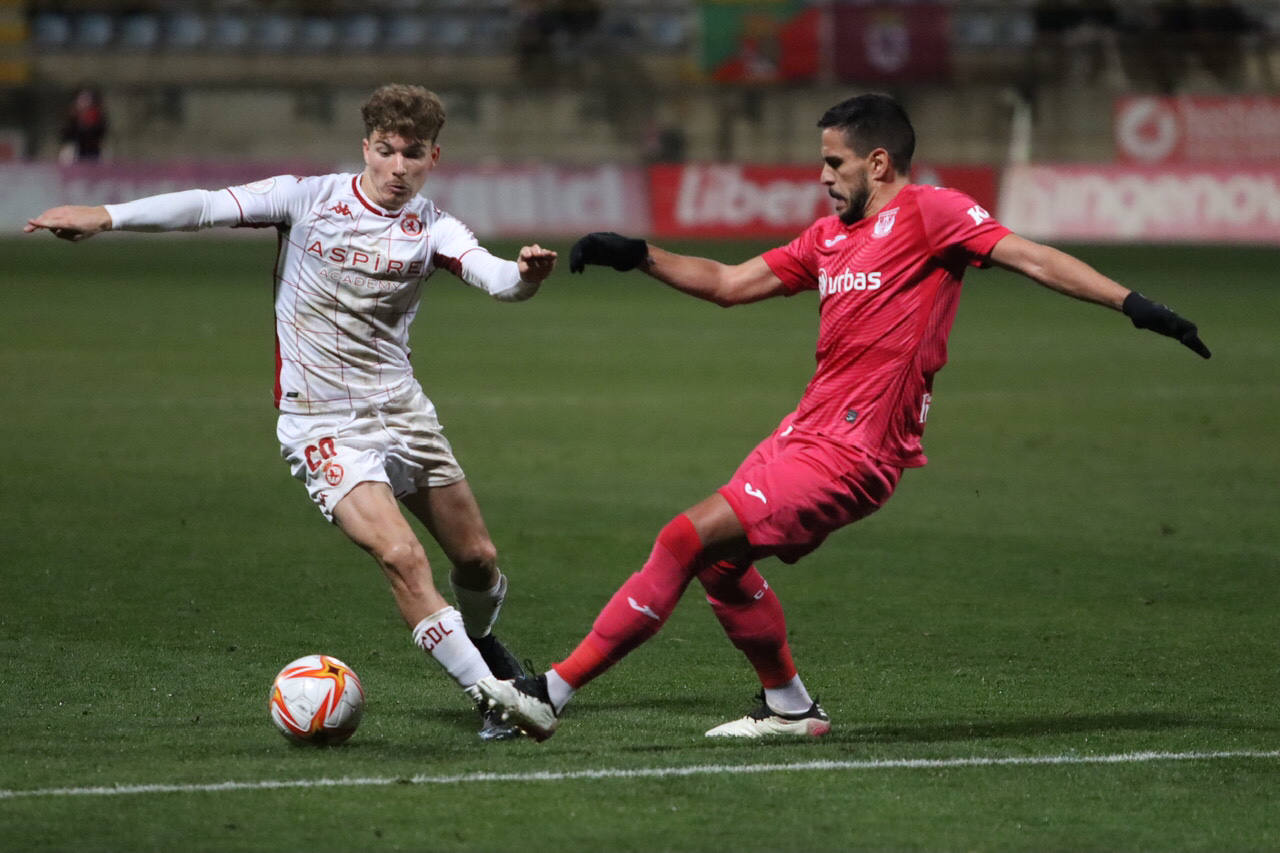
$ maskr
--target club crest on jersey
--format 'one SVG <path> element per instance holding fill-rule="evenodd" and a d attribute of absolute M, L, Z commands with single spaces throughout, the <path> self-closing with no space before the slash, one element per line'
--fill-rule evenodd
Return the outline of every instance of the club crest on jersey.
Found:
<path fill-rule="evenodd" d="M 890 234 L 894 225 L 898 208 L 894 208 L 881 211 L 878 216 L 874 226 L 872 236 L 877 239 L 884 238 Z"/>
<path fill-rule="evenodd" d="M 271 177 L 249 183 L 244 185 L 245 189 L 252 193 L 262 195 L 269 193 L 273 188 L 275 184 L 275 178 Z"/>
<path fill-rule="evenodd" d="M 423 223 L 417 214 L 409 212 L 404 214 L 399 223 L 402 231 L 409 236 L 417 236 L 421 234 L 423 230 Z"/>

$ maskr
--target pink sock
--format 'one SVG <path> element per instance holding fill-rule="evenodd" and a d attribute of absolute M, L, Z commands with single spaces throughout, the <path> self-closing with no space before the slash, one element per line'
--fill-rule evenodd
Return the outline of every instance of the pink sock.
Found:
<path fill-rule="evenodd" d="M 600 674 L 655 634 L 663 625 L 701 564 L 699 557 L 702 545 L 695 528 L 687 516 L 682 513 L 667 524 L 659 534 L 648 560 L 640 572 L 633 574 L 617 591 L 599 614 L 590 633 L 566 659 L 551 667 L 576 690 Z"/>
<path fill-rule="evenodd" d="M 702 570 L 697 576 L 707 593 L 707 600 L 732 643 L 743 652 L 757 673 L 762 685 L 767 688 L 776 688 L 787 684 L 797 673 L 787 641 L 785 617 L 780 601 L 753 565 L 744 567 L 728 562 L 719 562 Z"/>

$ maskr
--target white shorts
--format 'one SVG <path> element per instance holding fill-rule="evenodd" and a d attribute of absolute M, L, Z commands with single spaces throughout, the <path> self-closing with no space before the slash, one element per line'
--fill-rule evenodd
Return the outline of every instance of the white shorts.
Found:
<path fill-rule="evenodd" d="M 419 387 L 412 392 L 390 403 L 351 412 L 319 415 L 280 414 L 276 427 L 282 454 L 295 477 L 304 482 L 311 498 L 328 520 L 333 522 L 333 509 L 358 483 L 371 481 L 388 483 L 398 499 L 423 488 L 444 486 L 466 479 L 436 416 L 435 407 Z"/>

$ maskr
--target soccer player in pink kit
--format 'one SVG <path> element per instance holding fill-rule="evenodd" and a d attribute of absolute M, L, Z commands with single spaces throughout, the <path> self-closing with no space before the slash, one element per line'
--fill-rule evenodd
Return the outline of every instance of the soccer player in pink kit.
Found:
<path fill-rule="evenodd" d="M 500 260 L 481 247 L 466 226 L 418 194 L 441 155 L 436 141 L 446 116 L 437 95 L 419 86 L 391 84 L 377 89 L 362 107 L 364 171 L 311 177 L 280 176 L 217 191 L 187 190 L 114 205 L 56 207 L 28 221 L 25 232 L 47 229 L 63 239 L 80 240 L 106 230 L 165 231 L 224 226 L 275 227 L 280 240 L 275 276 L 277 434 L 284 457 L 323 515 L 376 560 L 390 583 L 394 599 L 416 642 L 478 703 L 478 681 L 523 674 L 518 662 L 491 633 L 508 588 L 480 510 L 428 398 L 412 374 L 408 334 L 427 277 L 442 268 L 503 302 L 529 299 L 553 270 L 557 253 L 534 245 L 522 247 L 516 261 Z M 425 550 L 400 510 L 400 503 L 421 521 L 449 557 L 456 610 L 435 588 Z M 506 739 L 519 733 L 486 715 L 482 739 Z"/>
<path fill-rule="evenodd" d="M 577 649 L 541 676 L 482 683 L 479 687 L 493 707 L 539 740 L 551 736 L 571 695 L 660 630 L 689 583 L 696 577 L 724 631 L 755 669 L 764 690 L 757 710 L 707 731 L 710 737 L 819 736 L 831 729 L 828 717 L 807 691 L 791 658 L 781 604 L 752 562 L 769 555 L 791 564 L 820 545 L 830 533 L 879 509 L 892 494 L 904 469 L 926 464 L 920 440 L 930 409 L 934 375 L 946 362 L 946 345 L 966 267 L 994 264 L 1016 271 L 1060 293 L 1122 311 L 1137 325 L 1175 338 L 1205 358 L 1210 356 L 1192 323 L 1097 272 L 1074 257 L 1012 234 L 971 198 L 954 190 L 910 184 L 908 175 L 916 137 L 903 108 L 889 96 L 868 94 L 838 104 L 821 117 L 822 182 L 835 202 L 836 215 L 820 219 L 790 243 L 735 266 L 676 254 L 612 233 L 590 233 L 571 249 L 570 269 L 579 273 L 587 263 L 642 271 L 681 291 L 726 307 L 817 289 L 820 320 L 816 370 L 797 408 L 747 457 L 727 484 L 668 523 L 659 534 L 648 560 L 610 599 Z"/>

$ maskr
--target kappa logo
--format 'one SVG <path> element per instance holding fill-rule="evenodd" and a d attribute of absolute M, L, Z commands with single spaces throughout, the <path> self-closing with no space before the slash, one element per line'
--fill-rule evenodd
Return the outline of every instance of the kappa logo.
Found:
<path fill-rule="evenodd" d="M 627 600 L 630 607 L 635 610 L 656 621 L 661 621 L 661 617 L 648 605 L 641 605 L 633 598 L 628 596 Z"/>
<path fill-rule="evenodd" d="M 744 484 L 744 489 L 745 493 L 759 500 L 763 503 L 767 505 L 768 501 L 764 493 L 760 490 L 754 487 L 749 482 Z"/>
<path fill-rule="evenodd" d="M 826 248 L 830 248 L 840 241 L 844 240 L 849 236 L 846 234 L 840 234 L 834 237 L 823 241 Z"/>
<path fill-rule="evenodd" d="M 340 215 L 344 216 L 351 217 L 352 213 L 348 205 L 340 202 L 329 208 L 328 209 Z"/>
<path fill-rule="evenodd" d="M 891 232 L 895 223 L 898 208 L 889 209 L 881 211 L 877 218 L 872 234 L 873 238 L 878 239 L 888 236 Z"/>

